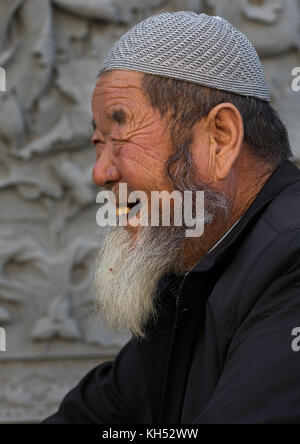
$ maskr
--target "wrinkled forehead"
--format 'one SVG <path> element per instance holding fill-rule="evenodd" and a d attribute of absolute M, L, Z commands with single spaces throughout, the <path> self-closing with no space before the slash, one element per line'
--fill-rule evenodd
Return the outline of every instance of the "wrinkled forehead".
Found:
<path fill-rule="evenodd" d="M 117 124 L 121 128 L 128 128 L 132 126 L 142 124 L 153 112 L 151 105 L 144 92 L 142 81 L 144 74 L 137 72 L 129 71 L 113 70 L 101 74 L 94 89 L 92 97 L 93 126 L 98 128 L 104 125 Z"/>
<path fill-rule="evenodd" d="M 97 82 L 92 95 L 92 110 L 94 115 L 94 119 L 98 119 L 104 117 L 111 121 L 117 122 L 120 126 L 130 122 L 135 116 L 136 118 L 148 108 L 149 104 L 145 97 L 145 94 L 142 85 L 142 73 L 128 71 L 114 70 L 101 74 Z"/>
<path fill-rule="evenodd" d="M 99 95 L 103 96 L 108 95 L 114 96 L 112 95 L 126 96 L 130 97 L 133 92 L 143 92 L 142 85 L 142 78 L 143 74 L 138 72 L 127 71 L 117 70 L 112 71 L 104 72 L 99 77 L 93 92 L 93 99 L 98 97 Z"/>

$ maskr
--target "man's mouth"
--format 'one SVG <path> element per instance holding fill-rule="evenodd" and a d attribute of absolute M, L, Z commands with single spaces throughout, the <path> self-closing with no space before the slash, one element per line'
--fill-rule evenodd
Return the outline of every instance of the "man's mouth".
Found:
<path fill-rule="evenodd" d="M 132 209 L 135 208 L 134 214 L 136 215 L 140 209 L 142 205 L 141 200 L 139 199 L 137 199 L 137 201 L 133 203 L 127 203 L 124 205 L 119 205 L 116 210 L 116 215 L 119 216 L 125 215 L 129 215 Z"/>

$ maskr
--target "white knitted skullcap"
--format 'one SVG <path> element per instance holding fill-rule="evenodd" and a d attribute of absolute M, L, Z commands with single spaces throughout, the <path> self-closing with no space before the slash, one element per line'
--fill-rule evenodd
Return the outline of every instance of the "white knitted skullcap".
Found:
<path fill-rule="evenodd" d="M 201 85 L 242 95 L 255 97 L 270 102 L 268 87 L 260 60 L 253 46 L 245 36 L 237 30 L 225 19 L 186 11 L 175 13 L 165 13 L 150 17 L 138 24 L 122 36 L 114 45 L 100 69 L 100 74 L 106 71 L 117 70 L 126 70 L 140 72 L 197 83 Z"/>

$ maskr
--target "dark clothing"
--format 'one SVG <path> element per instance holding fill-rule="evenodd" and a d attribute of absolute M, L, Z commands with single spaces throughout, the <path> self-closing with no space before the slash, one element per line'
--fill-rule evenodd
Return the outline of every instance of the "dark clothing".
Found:
<path fill-rule="evenodd" d="M 163 424 L 248 423 L 300 423 L 300 354 L 292 350 L 293 329 L 300 326 L 300 170 L 288 160 L 274 172 L 243 217 L 223 241 L 194 267 L 183 280 L 179 297 L 174 297 L 174 291 L 170 291 L 167 277 L 162 283 L 159 297 L 162 308 L 161 315 L 156 325 L 149 326 L 148 337 L 142 341 L 130 340 L 120 352 L 114 362 L 106 362 L 93 370 L 65 397 L 57 414 L 47 419 L 45 423 Z"/>

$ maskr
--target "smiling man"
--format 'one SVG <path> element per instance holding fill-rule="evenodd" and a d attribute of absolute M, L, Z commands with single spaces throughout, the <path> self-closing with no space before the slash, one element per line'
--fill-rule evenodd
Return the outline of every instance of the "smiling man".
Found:
<path fill-rule="evenodd" d="M 300 356 L 292 350 L 292 333 L 300 320 L 300 171 L 288 160 L 292 156 L 286 130 L 277 113 L 271 108 L 267 85 L 259 59 L 251 43 L 224 19 L 188 12 L 162 14 L 145 20 L 127 33 L 115 44 L 101 68 L 92 99 L 94 133 L 92 139 L 97 157 L 92 179 L 99 186 L 115 193 L 119 214 L 125 210 L 117 191 L 120 184 L 127 184 L 128 192 L 141 191 L 150 198 L 151 192 L 204 191 L 204 234 L 196 238 L 185 237 L 186 226 L 137 226 L 113 227 L 107 235 L 96 265 L 95 288 L 97 309 L 112 330 L 131 331 L 132 337 L 113 362 L 104 363 L 93 370 L 66 396 L 56 414 L 44 423 L 161 424 L 194 423 L 300 423 Z"/>

